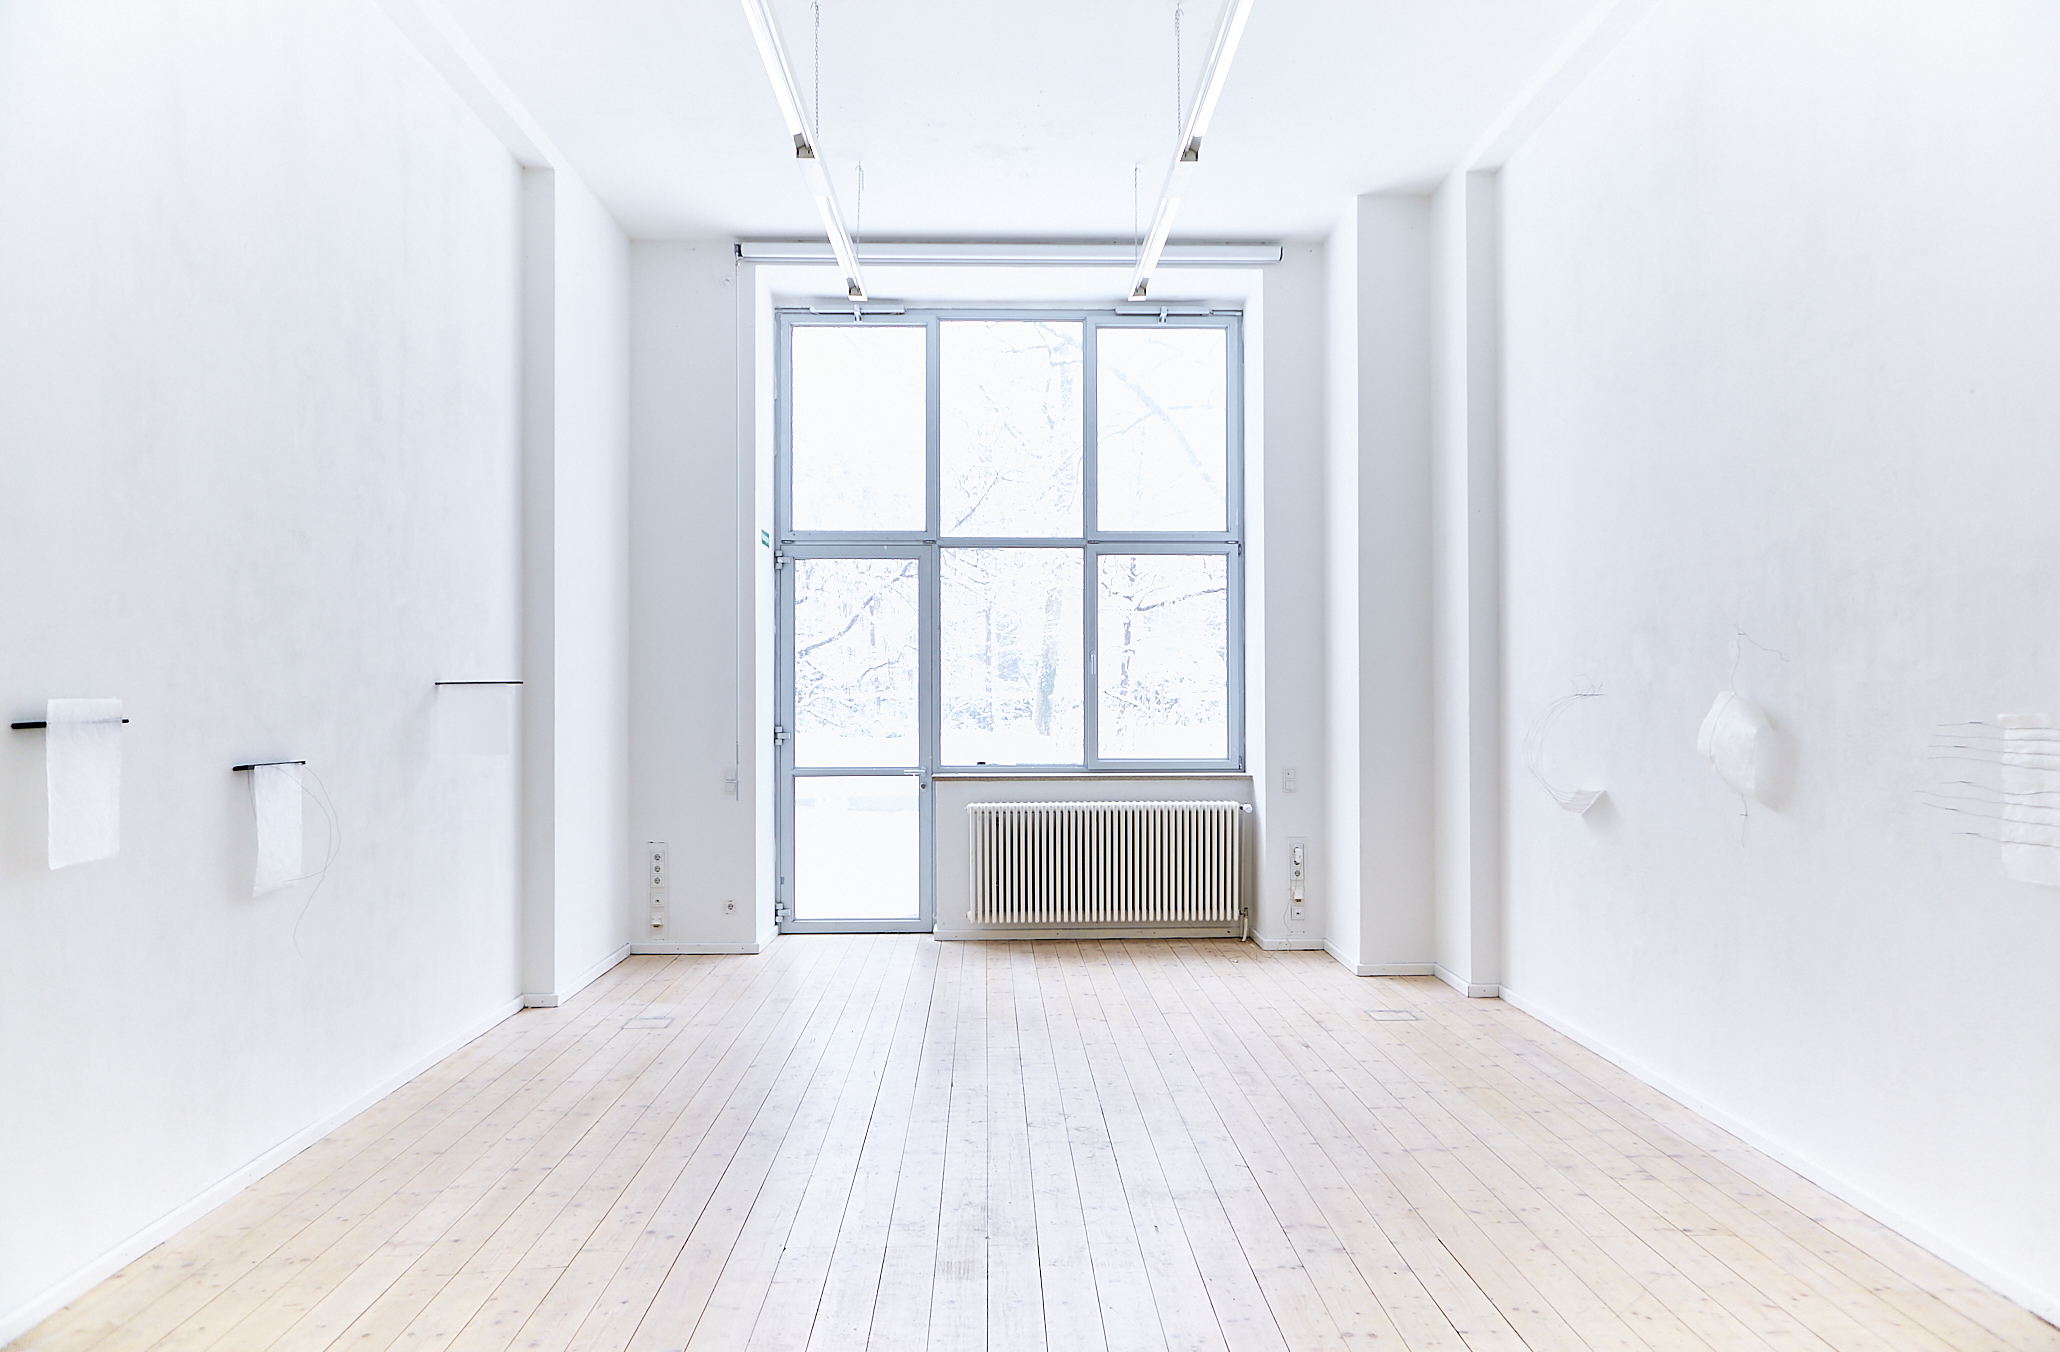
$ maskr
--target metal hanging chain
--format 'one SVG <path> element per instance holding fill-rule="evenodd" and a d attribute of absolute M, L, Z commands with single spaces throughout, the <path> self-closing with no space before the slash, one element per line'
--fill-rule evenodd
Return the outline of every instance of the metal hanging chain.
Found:
<path fill-rule="evenodd" d="M 1141 251 L 1141 243 L 1139 209 L 1140 166 L 1133 163 L 1133 253 Z"/>

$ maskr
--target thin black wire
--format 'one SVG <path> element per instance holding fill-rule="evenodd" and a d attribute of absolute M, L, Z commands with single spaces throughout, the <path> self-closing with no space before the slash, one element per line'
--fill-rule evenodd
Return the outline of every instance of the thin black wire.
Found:
<path fill-rule="evenodd" d="M 321 791 L 319 796 L 309 790 L 305 778 L 299 782 L 303 795 L 320 809 L 324 816 L 328 839 L 323 862 L 319 868 L 290 881 L 289 885 L 311 877 L 317 879 L 296 918 L 292 938 L 297 956 L 306 957 L 299 943 L 298 934 L 307 913 L 326 880 L 327 874 L 340 853 L 342 842 L 340 819 L 336 813 L 325 783 L 307 765 L 301 767 L 303 776 L 312 776 Z"/>
<path fill-rule="evenodd" d="M 813 60 L 814 100 L 812 111 L 814 119 L 814 135 L 816 140 L 820 141 L 820 50 L 821 6 L 819 1 L 812 6 L 814 19 L 814 56 Z"/>
<path fill-rule="evenodd" d="M 1182 6 L 1176 2 L 1174 10 L 1175 49 L 1176 63 L 1176 86 L 1175 91 L 1176 139 L 1184 132 L 1183 102 L 1184 98 L 1184 79 L 1182 29 Z"/>

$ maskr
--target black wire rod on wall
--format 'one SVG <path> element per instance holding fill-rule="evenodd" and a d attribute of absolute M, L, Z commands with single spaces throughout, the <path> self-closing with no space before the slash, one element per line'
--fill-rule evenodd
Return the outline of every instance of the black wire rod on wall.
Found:
<path fill-rule="evenodd" d="M 47 721 L 38 720 L 36 721 L 26 721 L 14 722 L 10 724 L 12 730 L 35 730 L 48 728 Z M 124 718 L 120 721 L 124 724 L 128 724 L 131 720 Z"/>

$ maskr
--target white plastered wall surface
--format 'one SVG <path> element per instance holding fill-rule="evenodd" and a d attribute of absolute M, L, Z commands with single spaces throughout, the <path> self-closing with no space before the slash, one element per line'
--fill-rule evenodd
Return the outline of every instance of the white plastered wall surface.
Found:
<path fill-rule="evenodd" d="M 760 546 L 752 447 L 739 441 L 738 416 L 752 408 L 753 391 L 740 384 L 739 352 L 748 373 L 755 312 L 748 294 L 752 280 L 727 240 L 641 243 L 632 248 L 631 682 L 633 823 L 637 842 L 663 841 L 677 873 L 665 896 L 664 927 L 653 931 L 644 895 L 631 901 L 632 942 L 641 949 L 757 952 L 771 907 L 759 905 L 758 715 L 754 695 L 757 572 L 770 569 L 770 548 Z"/>
<path fill-rule="evenodd" d="M 0 1242 L 0 1342 L 514 1008 L 521 982 L 518 757 L 455 757 L 435 744 L 433 681 L 516 678 L 524 658 L 524 271 L 523 172 L 507 128 L 368 0 L 161 4 L 37 0 L 0 7 L 0 450 L 9 490 L 0 497 L 0 690 L 14 719 L 37 717 L 47 696 L 116 695 L 126 712 L 121 854 L 54 873 L 44 867 L 41 734 L 0 735 Z M 578 977 L 623 940 L 623 478 L 626 450 L 626 244 L 583 186 L 563 175 L 547 277 L 554 361 L 545 451 L 591 473 L 557 506 L 557 600 L 582 612 L 563 637 L 581 648 L 543 684 L 594 705 L 563 729 L 579 741 L 565 788 L 584 799 L 565 857 L 588 874 L 577 897 L 540 894 L 557 912 L 555 963 Z M 232 763 L 300 758 L 335 810 L 341 832 L 327 876 L 252 898 L 252 805 Z M 328 854 L 320 811 L 309 807 L 308 856 Z"/>
<path fill-rule="evenodd" d="M 631 930 L 623 901 L 637 890 L 627 829 L 630 791 L 629 596 L 630 251 L 627 239 L 605 207 L 574 173 L 554 170 L 552 441 L 553 521 L 553 839 L 551 993 L 565 999 L 629 953 Z"/>
<path fill-rule="evenodd" d="M 1926 808 L 1925 794 L 1982 768 L 1932 759 L 1936 726 L 2060 706 L 2060 607 L 2052 504 L 2060 500 L 2060 181 L 2043 171 L 2060 114 L 2060 10 L 2029 0 L 1966 4 L 1663 0 L 1504 169 L 1507 867 L 1505 995 L 1614 1056 L 2045 1315 L 2060 1315 L 2060 1005 L 2048 975 L 2060 955 L 2060 890 L 2005 878 L 1991 821 Z M 1696 751 L 1697 726 L 1724 689 L 1762 706 L 1793 765 L 1769 806 L 1743 801 Z M 1609 711 L 1557 726 L 1554 745 L 1606 779 L 1608 795 L 1584 816 L 1563 811 L 1525 771 L 1515 743 L 1555 699 L 1599 689 Z"/>
<path fill-rule="evenodd" d="M 772 630 L 772 361 L 775 306 L 831 303 L 836 278 L 824 268 L 736 265 L 731 241 L 640 242 L 633 248 L 632 589 L 633 838 L 667 843 L 675 873 L 662 934 L 653 934 L 644 897 L 631 901 L 636 946 L 657 951 L 750 952 L 770 941 L 773 931 Z M 1277 946 L 1318 946 L 1324 937 L 1320 912 L 1293 928 L 1287 905 L 1286 840 L 1310 840 L 1313 896 L 1326 885 L 1321 531 L 1323 258 L 1320 246 L 1289 246 L 1281 263 L 1258 271 L 1169 268 L 1155 285 L 1168 302 L 1241 308 L 1246 315 L 1247 750 L 1257 808 L 1255 937 Z M 1126 277 L 1119 271 L 1044 267 L 874 268 L 868 286 L 895 304 L 942 307 L 1005 304 L 1114 307 Z M 1281 791 L 1283 767 L 1298 769 L 1296 793 Z M 735 797 L 725 782 L 740 759 Z"/>

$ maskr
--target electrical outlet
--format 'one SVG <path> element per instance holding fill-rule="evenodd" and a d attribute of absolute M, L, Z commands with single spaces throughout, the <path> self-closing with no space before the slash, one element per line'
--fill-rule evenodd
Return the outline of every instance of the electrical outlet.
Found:
<path fill-rule="evenodd" d="M 734 914 L 737 908 L 735 901 L 725 901 L 725 914 Z"/>
<path fill-rule="evenodd" d="M 665 842 L 647 842 L 646 858 L 647 882 L 646 890 L 650 908 L 650 924 L 653 931 L 663 932 L 666 927 L 669 890 L 669 875 L 667 863 L 667 848 Z"/>
<path fill-rule="evenodd" d="M 1305 838 L 1289 837 L 1288 842 L 1288 922 L 1291 931 L 1300 931 L 1307 926 L 1308 845 Z"/>

